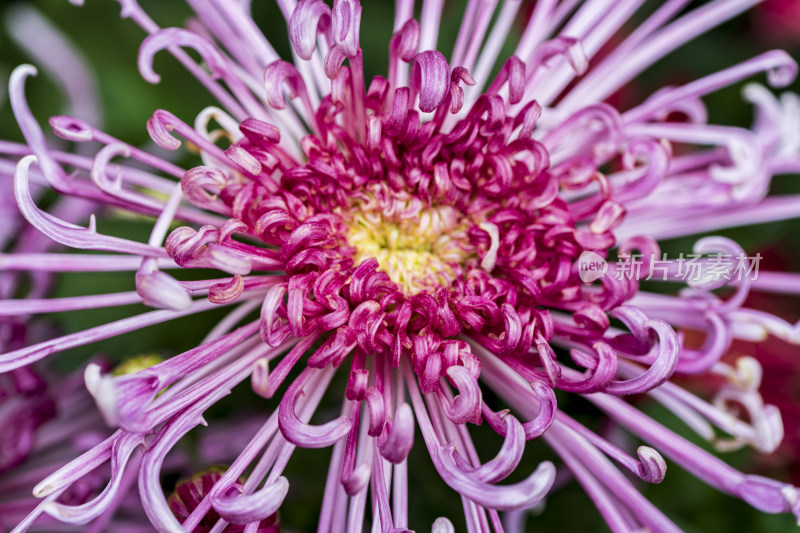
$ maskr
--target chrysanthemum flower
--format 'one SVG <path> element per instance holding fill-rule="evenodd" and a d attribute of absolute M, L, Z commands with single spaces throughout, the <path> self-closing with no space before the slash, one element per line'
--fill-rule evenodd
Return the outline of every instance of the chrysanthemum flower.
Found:
<path fill-rule="evenodd" d="M 16 526 L 30 527 L 40 513 L 33 512 L 39 503 L 34 487 L 45 477 L 79 454 L 94 447 L 105 440 L 108 429 L 101 418 L 92 408 L 92 398 L 84 389 L 80 375 L 57 379 L 53 376 L 41 376 L 30 368 L 25 368 L 4 375 L 3 397 L 0 401 L 3 428 L 14 428 L 3 432 L 2 455 L 0 470 L 0 526 L 5 532 Z M 92 471 L 73 483 L 60 494 L 61 501 L 71 505 L 79 505 L 91 498 L 108 482 L 108 476 L 99 471 Z M 122 497 L 128 492 L 135 481 L 135 472 L 128 472 L 112 496 L 115 502 L 107 502 L 107 512 L 92 526 L 99 532 L 110 522 L 122 503 Z M 34 529 L 42 532 L 64 526 L 55 518 L 48 516 L 38 521 Z M 136 506 L 136 499 L 126 498 Z M 144 524 L 139 520 L 139 532 Z"/>
<path fill-rule="evenodd" d="M 521 3 L 468 1 L 456 43 L 436 43 L 444 1 L 424 0 L 416 20 L 413 1 L 398 0 L 386 75 L 365 78 L 359 35 L 363 9 L 357 0 L 282 0 L 294 61 L 282 61 L 251 19 L 246 2 L 191 1 L 196 16 L 187 29 L 159 27 L 133 0 L 124 0 L 121 12 L 149 33 L 140 49 L 139 68 L 146 81 L 159 82 L 151 62 L 158 51 L 169 50 L 220 101 L 189 125 L 166 110 L 155 111 L 147 126 L 152 140 L 164 150 L 179 150 L 183 140 L 203 164 L 187 169 L 112 137 L 79 117 L 52 116 L 49 126 L 62 139 L 101 146 L 92 158 L 50 149 L 26 102 L 23 84 L 36 70 L 22 65 L 11 75 L 10 98 L 28 146 L 15 174 L 15 198 L 25 218 L 42 233 L 65 246 L 108 254 L 6 254 L 0 261 L 5 270 L 81 272 L 135 271 L 136 292 L 3 302 L 4 314 L 64 311 L 142 303 L 157 309 L 1 354 L 0 370 L 12 371 L 64 350 L 211 309 L 230 307 L 228 315 L 210 332 L 198 332 L 198 347 L 132 374 L 114 376 L 90 365 L 85 382 L 115 434 L 46 480 L 41 510 L 70 523 L 87 523 L 103 513 L 135 448 L 144 447 L 138 481 L 145 512 L 158 531 L 257 531 L 265 528 L 291 488 L 284 470 L 296 448 L 333 448 L 319 515 L 318 531 L 362 531 L 368 518 L 381 532 L 431 526 L 408 523 L 407 458 L 417 430 L 438 474 L 462 499 L 467 531 L 503 530 L 498 511 L 527 509 L 545 499 L 561 467 L 581 484 L 613 531 L 678 531 L 678 527 L 640 493 L 637 482 L 659 483 L 670 463 L 764 512 L 800 514 L 798 490 L 791 485 L 741 472 L 642 413 L 626 396 L 648 394 L 721 450 L 747 445 L 768 453 L 782 440 L 781 416 L 758 395 L 761 370 L 756 359 L 744 357 L 734 366 L 719 361 L 734 338 L 799 340 L 795 327 L 765 312 L 743 307 L 749 290 L 779 290 L 798 281 L 796 275 L 761 271 L 757 280 L 732 278 L 742 262 L 715 262 L 711 256 L 739 257 L 744 251 L 727 238 L 703 237 L 694 249 L 702 276 L 679 294 L 643 291 L 635 276 L 620 275 L 634 251 L 651 274 L 659 261 L 665 280 L 682 282 L 682 262 L 661 260 L 658 240 L 797 216 L 800 199 L 767 196 L 773 176 L 800 170 L 797 97 L 775 98 L 765 87 L 748 86 L 744 96 L 758 107 L 752 130 L 708 123 L 703 96 L 764 71 L 773 87 L 791 83 L 797 66 L 783 51 L 770 52 L 682 86 L 663 88 L 632 109 L 618 110 L 603 101 L 673 49 L 737 14 L 754 2 L 717 0 L 686 11 L 686 1 L 673 0 L 643 14 L 637 1 L 538 1 L 511 57 L 500 57 Z M 226 471 L 201 473 L 177 504 L 162 490 L 161 469 L 168 454 L 219 399 L 248 378 L 254 394 L 281 399 Z M 30 193 L 31 181 L 46 182 L 58 192 L 157 218 L 147 243 L 103 234 L 94 218 L 83 228 L 39 210 Z M 555 391 L 581 396 L 643 443 L 633 451 L 620 446 L 560 410 Z M 111 463 L 111 482 L 97 499 L 76 508 L 56 500 L 69 486 L 106 461 Z M 712 402 L 670 382 L 671 376 L 709 373 L 724 379 Z M 469 430 L 484 423 L 503 438 L 496 458 L 479 458 Z M 522 462 L 526 446 L 550 446 L 562 464 Z M 317 406 L 344 388 L 339 417 L 320 422 Z M 581 256 L 608 270 L 604 276 L 582 276 Z M 701 346 L 684 343 L 683 328 L 701 331 Z M 611 38 L 618 44 L 598 62 L 590 62 Z M 435 521 L 434 531 L 453 531 L 448 518 Z M 513 484 L 503 480 L 520 470 L 528 476 Z M 642 21 L 632 32 L 622 28 L 631 18 Z"/>
<path fill-rule="evenodd" d="M 31 367 L 4 374 L 1 389 L 0 408 L 3 427 L 14 427 L 15 431 L 4 431 L 0 445 L 0 529 L 9 531 L 16 526 L 42 532 L 63 531 L 146 533 L 153 529 L 143 512 L 141 502 L 136 489 L 137 471 L 141 456 L 139 451 L 133 453 L 120 476 L 98 469 L 91 470 L 59 493 L 58 503 L 51 503 L 52 516 L 41 516 L 49 504 L 40 505 L 38 496 L 49 491 L 58 478 L 50 475 L 76 456 L 88 450 L 111 446 L 110 431 L 97 411 L 93 409 L 93 399 L 84 388 L 81 374 L 61 376 L 50 373 L 40 377 Z M 251 418 L 239 417 L 216 424 L 200 437 L 193 451 L 211 464 L 230 463 L 240 453 L 239 440 L 229 438 L 232 433 L 253 433 L 261 423 Z M 169 505 L 177 515 L 197 498 L 196 480 L 218 479 L 225 470 L 215 465 L 204 472 L 193 474 L 192 459 L 188 453 L 172 454 L 164 468 L 165 475 L 180 478 L 175 491 L 169 498 Z M 86 512 L 87 502 L 94 501 L 88 505 L 102 508 L 102 513 L 86 528 L 70 527 L 61 522 L 59 512 Z M 261 533 L 275 533 L 277 516 L 262 524 Z M 119 366 L 112 371 L 118 374 L 142 362 L 134 359 Z M 141 434 L 139 442 L 131 441 L 131 446 L 135 447 L 146 438 Z M 107 369 L 109 365 L 101 362 L 102 368 Z M 206 522 L 214 518 L 206 516 Z"/>

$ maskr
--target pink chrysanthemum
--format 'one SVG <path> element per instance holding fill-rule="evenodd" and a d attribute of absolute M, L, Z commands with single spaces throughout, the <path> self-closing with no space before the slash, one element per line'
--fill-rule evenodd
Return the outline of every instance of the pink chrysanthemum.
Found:
<path fill-rule="evenodd" d="M 63 350 L 226 305 L 232 309 L 212 331 L 199 333 L 197 347 L 134 373 L 113 376 L 90 364 L 85 383 L 114 434 L 41 483 L 37 495 L 45 498 L 26 521 L 44 512 L 73 525 L 86 523 L 105 513 L 133 452 L 142 448 L 139 487 L 147 516 L 158 531 L 268 531 L 290 488 L 284 470 L 295 448 L 333 448 L 317 530 L 362 531 L 369 501 L 374 531 L 408 530 L 407 458 L 417 429 L 439 476 L 462 497 L 467 531 L 503 531 L 499 511 L 527 509 L 543 501 L 557 478 L 553 462 L 529 466 L 521 460 L 526 446 L 548 445 L 581 484 L 613 531 L 678 531 L 678 527 L 642 495 L 626 471 L 643 482 L 660 483 L 670 460 L 711 485 L 770 513 L 800 512 L 796 487 L 739 471 L 659 424 L 624 398 L 647 393 L 721 450 L 749 445 L 762 452 L 774 451 L 783 436 L 780 414 L 757 393 L 762 369 L 754 358 L 743 357 L 733 366 L 720 361 L 734 338 L 799 340 L 795 328 L 775 316 L 743 306 L 750 289 L 797 291 L 795 274 L 768 272 L 739 276 L 744 251 L 725 237 L 703 237 L 692 252 L 699 277 L 677 296 L 643 290 L 638 278 L 686 281 L 683 261 L 662 259 L 657 240 L 797 216 L 800 199 L 767 195 L 773 176 L 800 170 L 798 97 L 776 97 L 759 85 L 744 90 L 759 112 L 752 130 L 707 123 L 703 96 L 764 71 L 775 87 L 792 82 L 796 63 L 783 51 L 770 52 L 680 87 L 666 87 L 630 110 L 617 110 L 603 101 L 667 53 L 755 2 L 716 0 L 689 11 L 684 0 L 672 0 L 648 11 L 639 1 L 537 1 L 512 57 L 499 57 L 522 3 L 470 0 L 450 57 L 435 49 L 444 1 L 425 0 L 416 21 L 413 1 L 398 0 L 387 75 L 365 79 L 359 36 L 363 8 L 357 0 L 279 0 L 287 23 L 295 62 L 282 61 L 249 15 L 248 1 L 189 1 L 197 16 L 187 29 L 161 28 L 132 0 L 124 0 L 121 12 L 148 32 L 139 52 L 139 70 L 148 82 L 160 81 L 151 64 L 156 52 L 168 49 L 220 101 L 188 125 L 166 110 L 157 110 L 146 126 L 153 141 L 164 150 L 179 150 L 183 138 L 203 163 L 188 170 L 106 134 L 79 117 L 52 116 L 49 126 L 63 140 L 100 145 L 93 157 L 51 149 L 25 102 L 24 83 L 36 70 L 22 65 L 11 75 L 10 98 L 28 146 L 2 145 L 6 157 L 22 156 L 13 179 L 17 204 L 30 225 L 64 246 L 109 252 L 103 255 L 13 253 L 0 256 L 0 265 L 11 272 L 135 271 L 136 291 L 58 299 L 5 300 L 4 316 L 144 303 L 158 309 L 0 354 L 0 371 L 14 371 Z M 203 421 L 204 412 L 247 378 L 254 394 L 281 401 L 228 469 L 204 471 L 182 484 L 169 500 L 161 485 L 161 468 L 171 448 Z M 60 193 L 156 218 L 147 244 L 100 233 L 93 217 L 86 229 L 39 210 L 30 193 L 30 183 L 47 184 Z M 558 408 L 556 390 L 581 396 L 644 443 L 632 450 L 594 432 Z M 75 507 L 57 498 L 105 461 L 111 463 L 111 482 L 96 499 Z M 671 376 L 708 373 L 724 378 L 711 403 L 670 382 Z M 346 388 L 338 417 L 318 425 L 310 423 L 336 374 Z M 503 438 L 498 456 L 486 461 L 479 458 L 469 428 L 484 422 Z M 703 331 L 702 347 L 688 347 L 677 327 Z M 621 28 L 641 9 L 644 20 L 629 34 Z M 617 45 L 589 68 L 590 61 L 612 37 Z M 519 469 L 528 476 L 512 485 L 502 481 Z M 433 531 L 453 531 L 449 519 L 435 521 Z M 645 274 L 628 271 L 635 253 Z"/>

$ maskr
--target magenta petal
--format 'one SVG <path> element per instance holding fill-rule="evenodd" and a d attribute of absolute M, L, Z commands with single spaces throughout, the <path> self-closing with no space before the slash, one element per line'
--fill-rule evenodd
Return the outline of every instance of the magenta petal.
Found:
<path fill-rule="evenodd" d="M 359 0 L 334 0 L 332 11 L 333 27 L 333 37 L 337 48 L 347 57 L 353 58 L 358 53 L 360 35 L 361 13 L 362 9 Z"/>
<path fill-rule="evenodd" d="M 238 494 L 235 487 L 227 487 L 216 486 L 211 494 L 211 504 L 221 517 L 234 524 L 247 524 L 253 522 L 258 522 L 267 518 L 276 512 L 282 504 L 289 489 L 289 483 L 285 477 L 279 477 L 272 483 L 250 494 Z"/>
<path fill-rule="evenodd" d="M 324 33 L 330 30 L 331 22 L 331 10 L 322 0 L 300 0 L 292 14 L 289 24 L 289 28 L 291 41 L 298 55 L 303 59 L 310 60 L 316 47 L 316 41 L 319 33 Z"/>
<path fill-rule="evenodd" d="M 418 93 L 420 98 L 419 103 L 420 110 L 424 112 L 432 112 L 444 101 L 449 89 L 450 68 L 444 56 L 439 51 L 425 51 L 416 55 L 412 65 L 411 78 L 411 89 Z"/>
<path fill-rule="evenodd" d="M 279 426 L 286 439 L 296 445 L 308 448 L 319 448 L 331 446 L 348 434 L 350 427 L 350 420 L 346 417 L 340 417 L 321 425 L 313 426 L 301 421 L 296 415 L 295 406 L 299 396 L 303 394 L 303 386 L 315 369 L 305 369 L 301 374 L 289 387 L 280 403 L 279 412 Z"/>

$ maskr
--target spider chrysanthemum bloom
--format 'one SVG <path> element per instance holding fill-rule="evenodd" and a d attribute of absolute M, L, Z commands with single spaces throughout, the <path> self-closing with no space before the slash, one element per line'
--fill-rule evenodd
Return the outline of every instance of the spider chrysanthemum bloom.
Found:
<path fill-rule="evenodd" d="M 114 252 L 103 256 L 6 254 L 3 268 L 34 271 L 135 271 L 136 292 L 4 303 L 5 314 L 59 311 L 141 303 L 158 309 L 2 354 L 0 370 L 14 370 L 62 350 L 226 305 L 232 310 L 195 348 L 139 371 L 115 376 L 90 365 L 85 380 L 107 422 L 119 431 L 39 485 L 37 494 L 47 499 L 37 510 L 71 523 L 85 523 L 104 513 L 131 452 L 144 447 L 138 485 L 148 517 L 159 531 L 266 530 L 290 489 L 284 470 L 295 448 L 333 448 L 319 515 L 318 531 L 362 531 L 368 518 L 382 531 L 429 527 L 408 523 L 407 459 L 417 427 L 436 471 L 462 498 L 467 531 L 503 530 L 498 512 L 530 508 L 543 500 L 555 481 L 555 464 L 521 462 L 526 446 L 548 445 L 588 494 L 613 531 L 677 531 L 677 527 L 641 494 L 631 476 L 652 484 L 663 480 L 668 460 L 763 512 L 800 514 L 796 487 L 738 471 L 640 412 L 625 396 L 647 393 L 720 449 L 748 446 L 770 453 L 782 439 L 781 415 L 759 397 L 760 367 L 754 358 L 742 357 L 735 366 L 719 361 L 734 338 L 798 340 L 795 328 L 770 314 L 742 307 L 750 289 L 797 291 L 795 275 L 769 272 L 739 276 L 743 250 L 726 238 L 698 240 L 692 265 L 699 273 L 679 295 L 644 291 L 625 258 L 638 251 L 644 270 L 668 281 L 687 281 L 684 262 L 662 260 L 657 240 L 795 216 L 800 202 L 796 197 L 766 197 L 772 177 L 800 169 L 798 100 L 749 85 L 745 94 L 759 109 L 753 130 L 708 124 L 702 97 L 765 70 L 772 85 L 785 86 L 794 79 L 796 65 L 784 52 L 772 52 L 680 87 L 664 88 L 633 109 L 617 110 L 602 101 L 672 50 L 753 3 L 718 0 L 687 11 L 685 1 L 672 1 L 639 15 L 640 1 L 537 2 L 510 58 L 499 57 L 522 3 L 469 1 L 449 58 L 435 49 L 443 1 L 425 0 L 416 21 L 413 2 L 398 0 L 387 74 L 365 79 L 359 36 L 363 7 L 356 1 L 279 1 L 288 25 L 294 62 L 281 60 L 251 19 L 245 2 L 189 2 L 197 14 L 189 29 L 159 28 L 134 1 L 122 1 L 123 13 L 150 33 L 141 46 L 138 65 L 145 80 L 158 82 L 151 60 L 160 49 L 172 52 L 219 101 L 221 107 L 202 110 L 192 127 L 162 109 L 146 125 L 153 141 L 166 150 L 179 150 L 183 138 L 203 163 L 189 170 L 122 142 L 77 117 L 53 116 L 49 125 L 61 139 L 101 146 L 92 158 L 49 149 L 24 99 L 24 81 L 34 70 L 23 65 L 12 74 L 10 97 L 30 152 L 17 166 L 14 189 L 21 212 L 33 226 L 67 247 Z M 169 451 L 233 388 L 249 378 L 253 393 L 281 401 L 228 469 L 199 472 L 168 497 L 162 489 L 160 470 Z M 69 224 L 37 208 L 28 191 L 33 178 L 71 195 L 157 218 L 147 244 L 100 233 L 93 218 L 88 228 Z M 634 451 L 589 429 L 558 408 L 555 391 L 580 395 L 644 443 Z M 70 484 L 108 460 L 113 481 L 97 499 L 75 508 L 57 500 Z M 671 376 L 708 373 L 723 378 L 711 403 L 670 382 Z M 469 431 L 484 423 L 503 438 L 499 454 L 488 462 L 479 457 Z M 319 424 L 310 423 L 333 381 L 345 387 L 339 416 Z M 702 346 L 687 345 L 678 328 L 701 331 Z M 589 69 L 590 60 L 612 39 L 616 44 Z M 634 15 L 644 21 L 630 34 L 621 28 Z M 511 484 L 502 481 L 522 468 L 528 477 Z M 445 517 L 432 526 L 439 532 L 453 529 Z M 205 65 L 199 65 L 182 47 L 194 49 Z"/>

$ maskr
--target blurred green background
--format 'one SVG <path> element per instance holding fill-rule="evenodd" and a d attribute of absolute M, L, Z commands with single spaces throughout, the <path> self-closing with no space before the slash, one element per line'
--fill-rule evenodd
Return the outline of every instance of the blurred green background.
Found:
<path fill-rule="evenodd" d="M 136 68 L 137 49 L 145 34 L 130 20 L 120 20 L 118 3 L 108 0 L 86 0 L 85 7 L 75 7 L 64 0 L 40 0 L 24 3 L 38 8 L 75 42 L 98 77 L 105 131 L 132 144 L 147 144 L 145 123 L 155 109 L 166 108 L 190 124 L 200 109 L 216 102 L 168 53 L 156 57 L 155 69 L 163 78 L 158 86 L 142 81 Z M 745 59 L 774 46 L 787 47 L 794 57 L 800 57 L 800 34 L 778 36 L 765 17 L 756 12 L 732 20 L 667 57 L 645 73 L 623 97 L 637 101 L 664 84 L 680 84 Z M 789 516 L 768 516 L 752 510 L 749 506 L 709 488 L 673 465 L 663 483 L 656 486 L 642 486 L 642 491 L 681 527 L 690 532 L 745 531 L 766 532 L 792 531 L 795 521 Z M 170 355 L 191 347 L 217 321 L 219 314 L 206 313 L 71 351 L 58 358 L 62 368 L 75 368 L 98 351 L 116 360 L 155 350 Z M 458 532 L 464 530 L 460 503 L 453 493 L 439 480 L 418 435 L 410 465 L 411 523 L 421 531 L 439 515 L 451 516 Z M 329 457 L 328 451 L 299 450 L 286 471 L 294 487 L 282 513 L 291 530 L 312 530 Z M 575 483 L 551 495 L 542 514 L 528 518 L 528 530 L 537 532 L 608 531 L 606 526 L 582 490 Z M 761 268 L 798 271 L 799 262 L 796 243 L 797 221 L 722 232 L 738 240 L 748 252 L 767 251 L 775 266 L 763 264 Z M 387 0 L 365 0 L 361 34 L 368 77 L 386 71 L 387 45 L 392 28 L 393 4 Z M 62 276 L 54 294 L 62 296 L 133 289 L 131 275 L 95 274 Z M 752 108 L 741 99 L 741 83 L 707 98 L 713 122 L 747 126 L 752 118 Z M 283 58 L 290 59 L 285 22 L 273 1 L 253 0 L 254 18 Z M 64 112 L 64 100 L 52 81 L 43 75 L 29 81 L 27 91 L 33 111 L 44 126 L 47 117 Z M 4 86 L 12 68 L 29 59 L 8 35 L 9 12 L 23 3 L 5 2 L 0 3 L 0 77 Z M 49 317 L 60 329 L 70 332 L 131 314 L 131 307 L 92 312 L 63 314 Z M 190 15 L 189 7 L 178 1 L 144 0 L 140 3 L 161 27 L 182 26 Z M 210 418 L 246 411 L 259 415 L 275 402 L 258 401 L 241 389 L 212 410 Z M 448 2 L 438 45 L 446 54 L 455 40 L 464 1 Z M 148 224 L 115 216 L 101 222 L 101 230 L 146 241 Z M 732 464 L 787 480 L 786 462 L 754 465 L 749 451 L 725 455 Z M 598 426 L 596 413 L 582 400 L 562 395 L 560 405 L 592 427 Z M 22 140 L 6 101 L 0 110 L 0 138 Z M 539 460 L 553 456 L 542 443 L 531 445 L 517 477 L 532 470 Z M 684 435 L 691 435 L 676 419 L 655 406 L 643 402 L 643 408 Z M 492 455 L 500 444 L 483 428 L 477 430 L 479 448 Z M 775 193 L 800 192 L 796 180 L 788 176 L 775 181 Z M 664 250 L 676 253 L 689 250 L 695 238 L 664 243 Z M 795 321 L 800 315 L 796 301 L 782 302 L 782 315 Z M 509 54 L 516 39 L 512 34 L 506 47 Z M 195 160 L 186 156 L 187 165 Z"/>

